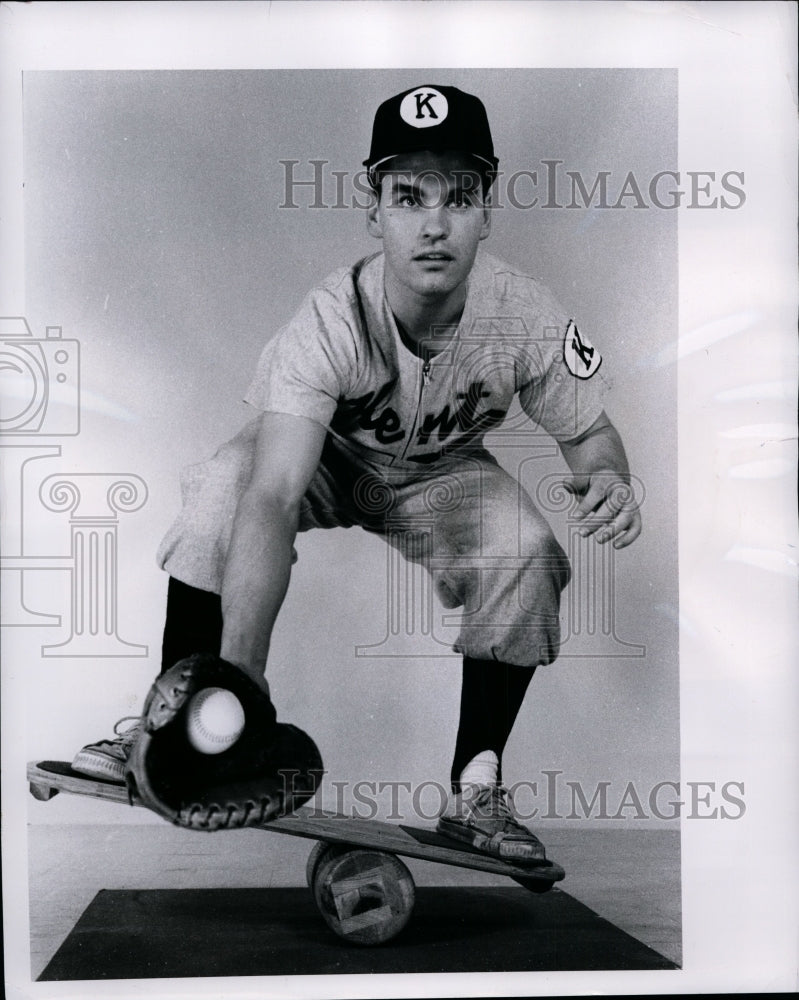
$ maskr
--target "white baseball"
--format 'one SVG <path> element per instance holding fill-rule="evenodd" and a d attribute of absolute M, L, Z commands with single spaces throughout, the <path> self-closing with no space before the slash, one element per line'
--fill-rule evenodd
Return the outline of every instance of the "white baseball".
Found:
<path fill-rule="evenodd" d="M 217 687 L 210 687 L 202 690 L 192 697 L 187 708 L 186 725 L 189 742 L 198 751 L 205 754 L 216 754 L 221 753 L 233 745 L 242 733 L 245 721 L 244 711 L 238 698 L 229 690 Z"/>

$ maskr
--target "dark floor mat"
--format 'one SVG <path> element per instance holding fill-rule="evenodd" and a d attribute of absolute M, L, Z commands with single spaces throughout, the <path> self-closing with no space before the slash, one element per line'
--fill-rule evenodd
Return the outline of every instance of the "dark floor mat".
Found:
<path fill-rule="evenodd" d="M 676 969 L 675 964 L 605 920 L 561 890 L 537 895 L 520 888 L 424 887 L 419 889 L 411 922 L 396 939 L 376 948 L 356 947 L 336 937 L 325 925 L 307 888 L 146 890 L 103 890 L 96 895 L 39 978 L 47 981 L 359 973 L 402 973 Z"/>

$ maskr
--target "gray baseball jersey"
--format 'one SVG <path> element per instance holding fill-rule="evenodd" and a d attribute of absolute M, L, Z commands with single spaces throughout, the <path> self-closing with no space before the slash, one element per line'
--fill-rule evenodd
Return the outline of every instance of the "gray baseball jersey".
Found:
<path fill-rule="evenodd" d="M 441 455 L 480 445 L 486 431 L 502 422 L 517 392 L 524 411 L 556 440 L 572 439 L 588 428 L 602 411 L 605 387 L 600 356 L 543 285 L 493 256 L 479 252 L 469 279 L 468 296 L 457 331 L 442 350 L 430 359 L 419 358 L 404 346 L 384 293 L 384 258 L 380 252 L 333 274 L 307 297 L 295 317 L 266 346 L 245 399 L 258 409 L 304 416 L 322 423 L 363 461 L 411 470 L 436 461 Z"/>
<path fill-rule="evenodd" d="M 358 525 L 385 534 L 381 482 L 389 486 L 392 523 L 403 525 L 401 543 L 393 530 L 386 534 L 412 560 L 428 550 L 435 559 L 434 584 L 445 606 L 467 609 L 454 648 L 475 657 L 525 665 L 552 661 L 558 646 L 558 598 L 568 578 L 568 564 L 547 523 L 523 489 L 484 451 L 483 436 L 502 421 L 517 394 L 525 412 L 556 440 L 567 441 L 584 432 L 602 412 L 605 387 L 600 355 L 543 285 L 501 260 L 480 252 L 471 271 L 465 307 L 458 327 L 435 357 L 418 357 L 404 345 L 384 295 L 384 255 L 377 254 L 336 272 L 310 293 L 292 320 L 266 345 L 245 399 L 257 409 L 311 418 L 329 429 L 328 445 L 300 510 L 300 529 Z M 235 511 L 251 474 L 259 420 L 254 420 L 207 461 L 185 468 L 182 478 L 183 509 L 159 548 L 158 562 L 170 575 L 201 589 L 220 592 Z M 439 503 L 436 482 L 453 494 L 454 502 Z"/>

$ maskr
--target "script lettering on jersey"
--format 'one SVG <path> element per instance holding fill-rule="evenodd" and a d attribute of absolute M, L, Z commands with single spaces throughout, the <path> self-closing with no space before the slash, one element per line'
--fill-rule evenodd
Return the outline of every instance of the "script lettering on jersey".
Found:
<path fill-rule="evenodd" d="M 437 414 L 426 414 L 417 431 L 417 443 L 423 446 L 428 443 L 433 433 L 437 431 L 439 441 L 443 443 L 447 440 L 456 428 L 464 433 L 453 443 L 460 444 L 475 436 L 479 431 L 487 429 L 504 418 L 505 410 L 489 409 L 478 414 L 477 410 L 481 399 L 490 397 L 491 393 L 484 390 L 485 383 L 481 380 L 471 384 L 465 392 L 457 393 L 456 397 L 459 403 L 451 413 L 449 403 Z"/>
<path fill-rule="evenodd" d="M 376 440 L 381 444 L 390 444 L 402 439 L 405 435 L 405 430 L 401 428 L 400 417 L 392 407 L 383 405 L 394 389 L 397 380 L 390 380 L 378 389 L 360 397 L 343 402 L 331 425 L 334 430 L 341 433 L 357 425 L 363 430 L 374 431 Z"/>

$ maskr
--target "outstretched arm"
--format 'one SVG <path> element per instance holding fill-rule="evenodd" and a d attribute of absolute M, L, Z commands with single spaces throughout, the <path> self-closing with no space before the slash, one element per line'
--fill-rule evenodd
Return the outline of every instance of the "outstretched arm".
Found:
<path fill-rule="evenodd" d="M 273 627 L 288 587 L 292 558 L 292 547 L 297 531 L 301 501 L 318 466 L 326 434 L 324 426 L 307 418 L 277 413 L 265 413 L 261 419 L 252 478 L 238 504 L 222 585 L 223 630 L 221 656 L 242 669 L 260 684 L 264 683 L 263 676 Z"/>
<path fill-rule="evenodd" d="M 583 535 L 595 534 L 600 544 L 612 539 L 615 548 L 622 548 L 632 543 L 641 533 L 641 514 L 629 488 L 630 478 L 627 460 L 621 438 L 604 411 L 587 431 L 573 440 L 559 443 L 560 449 L 572 473 L 571 480 L 565 484 L 580 499 L 574 515 L 585 522 L 580 530 Z"/>

